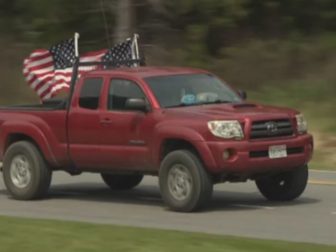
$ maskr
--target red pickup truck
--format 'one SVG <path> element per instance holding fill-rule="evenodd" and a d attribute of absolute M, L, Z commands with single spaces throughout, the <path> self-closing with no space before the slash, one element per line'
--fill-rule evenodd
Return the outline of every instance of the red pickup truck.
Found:
<path fill-rule="evenodd" d="M 242 182 L 253 179 L 261 193 L 269 200 L 284 201 L 293 200 L 301 195 L 306 187 L 308 176 L 307 164 L 313 154 L 313 140 L 311 135 L 307 133 L 307 124 L 303 116 L 295 110 L 245 102 L 245 92 L 237 92 L 211 73 L 199 69 L 160 67 L 138 67 L 140 68 L 99 69 L 82 75 L 76 83 L 68 102 L 47 102 L 41 105 L 13 106 L 0 109 L 0 158 L 3 162 L 3 178 L 8 191 L 15 199 L 28 200 L 43 197 L 48 191 L 53 171 L 63 170 L 75 175 L 85 172 L 100 173 L 104 182 L 114 190 L 131 189 L 140 183 L 144 175 L 154 175 L 159 177 L 160 190 L 164 201 L 169 208 L 176 211 L 192 211 L 204 206 L 211 196 L 214 184 L 222 182 Z"/>

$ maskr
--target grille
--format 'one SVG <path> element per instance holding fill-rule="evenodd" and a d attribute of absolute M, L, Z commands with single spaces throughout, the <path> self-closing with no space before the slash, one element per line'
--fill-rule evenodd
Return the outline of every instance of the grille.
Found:
<path fill-rule="evenodd" d="M 290 120 L 288 119 L 277 119 L 279 120 L 258 121 L 253 122 L 251 127 L 250 138 L 251 139 L 269 138 L 278 137 L 289 136 L 293 135 L 294 132 L 293 127 Z"/>

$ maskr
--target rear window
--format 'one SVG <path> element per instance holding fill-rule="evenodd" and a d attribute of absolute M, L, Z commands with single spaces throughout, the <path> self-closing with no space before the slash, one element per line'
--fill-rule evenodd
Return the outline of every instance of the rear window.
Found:
<path fill-rule="evenodd" d="M 82 108 L 94 110 L 98 108 L 99 106 L 99 100 L 102 87 L 103 83 L 103 79 L 101 78 L 87 78 L 89 79 L 85 79 L 80 94 L 79 102 L 79 106 Z"/>

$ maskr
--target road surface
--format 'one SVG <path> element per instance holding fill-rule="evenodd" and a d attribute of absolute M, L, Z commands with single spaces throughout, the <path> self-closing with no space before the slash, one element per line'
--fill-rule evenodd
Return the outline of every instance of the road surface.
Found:
<path fill-rule="evenodd" d="M 136 189 L 126 192 L 112 192 L 103 183 L 98 174 L 88 174 L 72 177 L 63 172 L 55 172 L 52 185 L 48 198 L 40 201 L 26 202 L 17 201 L 10 198 L 5 190 L 1 175 L 0 184 L 0 215 L 83 221 L 97 223 L 106 223 L 122 225 L 202 232 L 208 233 L 272 239 L 330 244 L 336 245 L 336 173 L 318 172 L 311 172 L 310 183 L 305 193 L 299 200 L 289 203 L 270 203 L 263 199 L 252 182 L 239 184 L 224 184 L 216 185 L 212 200 L 207 209 L 199 213 L 174 213 L 165 209 L 159 193 L 157 178 L 153 177 L 145 177 L 144 181 Z"/>

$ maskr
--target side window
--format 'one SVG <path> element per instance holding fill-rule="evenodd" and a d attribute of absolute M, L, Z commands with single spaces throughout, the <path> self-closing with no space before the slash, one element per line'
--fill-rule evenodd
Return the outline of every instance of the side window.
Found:
<path fill-rule="evenodd" d="M 113 79 L 110 83 L 109 91 L 108 104 L 108 109 L 111 110 L 128 110 L 125 106 L 127 99 L 132 98 L 145 98 L 144 94 L 138 85 L 132 81 L 124 79 Z"/>
<path fill-rule="evenodd" d="M 80 107 L 93 110 L 97 109 L 99 105 L 99 100 L 102 87 L 103 83 L 103 79 L 101 78 L 87 78 L 89 79 L 85 79 L 80 93 L 79 104 Z"/>

